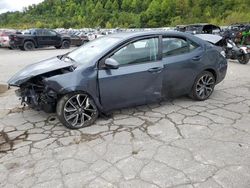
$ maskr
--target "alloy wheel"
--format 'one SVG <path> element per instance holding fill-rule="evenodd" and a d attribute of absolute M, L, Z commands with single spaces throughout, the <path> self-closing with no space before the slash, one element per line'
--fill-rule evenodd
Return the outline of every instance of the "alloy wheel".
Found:
<path fill-rule="evenodd" d="M 196 87 L 196 92 L 197 96 L 198 96 L 202 99 L 208 98 L 212 93 L 214 88 L 215 82 L 214 77 L 208 74 L 206 74 L 202 76 L 201 77 L 198 81 Z"/>
<path fill-rule="evenodd" d="M 76 128 L 80 127 L 84 127 L 86 125 L 96 116 L 97 112 L 96 106 L 94 105 L 92 100 L 90 99 L 88 95 L 84 94 L 76 94 L 67 100 L 64 106 L 64 117 L 67 123 L 71 125 L 72 127 Z"/>

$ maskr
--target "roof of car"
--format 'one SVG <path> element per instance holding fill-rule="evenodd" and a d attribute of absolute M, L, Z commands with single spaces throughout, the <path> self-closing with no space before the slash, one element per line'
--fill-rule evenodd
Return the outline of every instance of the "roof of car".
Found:
<path fill-rule="evenodd" d="M 104 37 L 108 37 L 119 38 L 123 41 L 125 41 L 133 38 L 140 37 L 156 35 L 166 35 L 176 37 L 186 37 L 195 42 L 201 44 L 207 43 L 207 42 L 199 38 L 194 36 L 194 35 L 184 32 L 176 31 L 172 30 L 174 31 L 155 30 L 152 30 L 148 31 L 139 31 L 123 32 L 112 34 L 104 36 Z"/>
<path fill-rule="evenodd" d="M 109 36 L 121 38 L 130 38 L 143 36 L 154 35 L 162 35 L 160 34 L 165 35 L 163 34 L 168 35 L 178 35 L 183 36 L 188 34 L 186 33 L 185 33 L 177 31 L 170 31 L 156 30 L 152 30 L 150 31 L 137 31 L 125 32 L 121 32 L 109 35 Z"/>

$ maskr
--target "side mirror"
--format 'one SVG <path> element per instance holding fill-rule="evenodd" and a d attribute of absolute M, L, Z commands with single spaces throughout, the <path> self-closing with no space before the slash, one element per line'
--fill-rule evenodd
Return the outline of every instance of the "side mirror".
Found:
<path fill-rule="evenodd" d="M 111 58 L 107 58 L 105 61 L 105 63 L 104 63 L 106 68 L 111 69 L 118 69 L 119 68 L 119 64 L 116 60 Z"/>

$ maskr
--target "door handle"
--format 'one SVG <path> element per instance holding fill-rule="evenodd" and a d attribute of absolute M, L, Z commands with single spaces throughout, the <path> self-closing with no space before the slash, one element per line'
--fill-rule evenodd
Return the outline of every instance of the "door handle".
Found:
<path fill-rule="evenodd" d="M 160 71 L 164 68 L 160 67 L 156 67 L 148 69 L 148 72 L 152 72 L 150 73 L 157 72 L 162 72 Z"/>
<path fill-rule="evenodd" d="M 199 61 L 201 58 L 201 56 L 196 56 L 192 58 L 192 60 L 197 61 Z"/>

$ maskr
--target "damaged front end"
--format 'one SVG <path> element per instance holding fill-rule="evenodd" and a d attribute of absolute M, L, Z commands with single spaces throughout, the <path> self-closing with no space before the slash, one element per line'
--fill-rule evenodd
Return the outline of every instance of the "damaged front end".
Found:
<path fill-rule="evenodd" d="M 45 79 L 50 77 L 74 71 L 71 69 L 73 68 L 65 68 L 63 69 L 57 70 L 55 71 L 37 76 L 20 85 L 18 90 L 16 90 L 16 95 L 20 97 L 21 99 L 21 104 L 23 105 L 27 105 L 34 109 L 38 110 L 42 110 L 48 113 L 56 112 L 55 111 L 58 96 L 57 92 L 49 88 L 46 84 Z"/>
<path fill-rule="evenodd" d="M 43 110 L 46 112 L 53 112 L 55 108 L 56 102 L 56 93 L 54 93 L 54 92 L 50 94 L 47 92 L 46 85 L 44 85 L 43 81 L 43 77 L 39 77 L 32 79 L 25 83 L 20 86 L 20 89 L 16 90 L 16 95 L 20 97 L 21 99 L 21 104 L 23 105 L 27 105 L 37 110 Z"/>
<path fill-rule="evenodd" d="M 57 92 L 49 88 L 46 83 L 45 79 L 55 76 L 68 73 L 74 71 L 75 67 L 71 64 L 53 58 L 30 66 L 25 68 L 18 73 L 14 76 L 8 82 L 10 86 L 16 86 L 20 88 L 16 90 L 16 95 L 20 97 L 22 105 L 27 105 L 37 110 L 42 110 L 46 112 L 50 113 L 55 111 L 58 95 Z"/>

